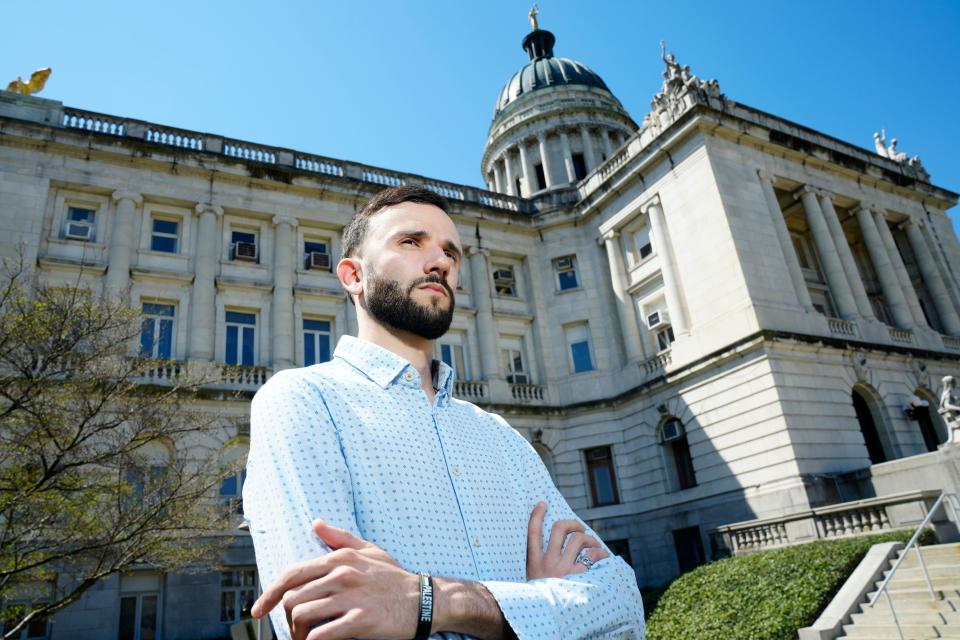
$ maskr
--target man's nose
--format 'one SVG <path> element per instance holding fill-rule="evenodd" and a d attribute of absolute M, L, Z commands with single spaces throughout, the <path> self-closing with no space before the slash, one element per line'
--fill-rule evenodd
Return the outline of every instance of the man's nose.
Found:
<path fill-rule="evenodd" d="M 424 266 L 425 272 L 430 273 L 437 272 L 444 276 L 448 274 L 453 265 L 453 260 L 443 248 L 439 247 L 433 247 L 430 251 L 428 259 Z"/>

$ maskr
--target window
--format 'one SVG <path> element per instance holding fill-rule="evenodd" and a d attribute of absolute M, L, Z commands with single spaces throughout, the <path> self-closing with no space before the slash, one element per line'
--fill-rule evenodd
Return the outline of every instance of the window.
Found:
<path fill-rule="evenodd" d="M 257 574 L 255 568 L 240 568 L 221 572 L 221 606 L 220 621 L 227 623 L 238 622 L 250 618 L 250 611 L 255 600 L 255 596 L 257 580 Z"/>
<path fill-rule="evenodd" d="M 697 526 L 693 526 L 674 530 L 672 533 L 674 540 L 675 550 L 677 555 L 679 568 L 682 573 L 689 571 L 705 563 L 706 559 L 700 533 L 700 528 Z"/>
<path fill-rule="evenodd" d="M 18 635 L 14 636 L 14 640 L 46 640 L 49 636 L 49 628 L 48 619 L 43 616 L 32 618 L 25 627 L 21 629 Z M 23 616 L 21 613 L 12 619 L 0 624 L 3 633 L 19 624 Z M 30 609 L 40 606 L 39 602 L 29 605 Z M 6 602 L 5 605 L 12 607 L 13 605 L 22 603 L 16 603 Z"/>
<path fill-rule="evenodd" d="M 619 539 L 615 540 L 607 540 L 606 543 L 612 554 L 618 556 L 624 560 L 628 565 L 633 566 L 629 543 L 629 539 Z"/>
<path fill-rule="evenodd" d="M 159 464 L 131 467 L 125 470 L 126 481 L 131 490 L 130 496 L 132 500 L 142 501 L 146 497 L 151 502 L 155 502 L 161 499 L 164 485 L 168 470 L 167 466 Z"/>
<path fill-rule="evenodd" d="M 542 190 L 547 188 L 546 180 L 544 170 L 543 164 L 539 163 L 535 165 L 536 181 L 537 179 L 538 190 Z"/>
<path fill-rule="evenodd" d="M 152 221 L 152 231 L 150 249 L 154 251 L 170 253 L 177 253 L 178 240 L 179 234 L 179 223 L 173 220 L 154 218 Z"/>
<path fill-rule="evenodd" d="M 579 181 L 585 177 L 587 172 L 584 157 L 582 153 L 572 153 L 572 160 L 574 168 L 575 179 Z"/>
<path fill-rule="evenodd" d="M 521 348 L 503 348 L 502 354 L 504 365 L 504 369 L 507 381 L 515 384 L 525 384 L 529 382 L 529 378 L 525 371 L 523 354 Z"/>
<path fill-rule="evenodd" d="M 155 640 L 158 636 L 158 627 L 159 593 L 140 593 L 121 596 L 119 640 Z"/>
<path fill-rule="evenodd" d="M 93 241 L 95 238 L 94 230 L 95 218 L 95 210 L 81 207 L 68 206 L 66 222 L 64 233 L 67 239 L 86 241 Z"/>
<path fill-rule="evenodd" d="M 653 251 L 651 236 L 649 226 L 644 226 L 633 233 L 633 240 L 638 262 L 642 261 L 651 255 Z"/>
<path fill-rule="evenodd" d="M 332 265 L 329 245 L 326 241 L 316 240 L 305 240 L 304 244 L 305 264 L 304 268 L 308 270 L 332 270 Z"/>
<path fill-rule="evenodd" d="M 257 262 L 259 261 L 256 232 L 233 230 L 231 237 L 231 260 L 240 261 Z"/>
<path fill-rule="evenodd" d="M 242 490 L 246 475 L 246 469 L 242 468 L 224 479 L 220 486 L 219 497 L 220 502 L 224 505 L 229 513 L 243 514 Z"/>
<path fill-rule="evenodd" d="M 253 365 L 255 360 L 256 314 L 231 311 L 226 311 L 226 345 L 225 362 L 228 364 Z"/>
<path fill-rule="evenodd" d="M 587 449 L 584 451 L 592 496 L 593 506 L 601 506 L 619 503 L 612 456 L 610 446 Z"/>
<path fill-rule="evenodd" d="M 493 277 L 496 294 L 502 296 L 517 297 L 517 291 L 514 267 L 511 265 L 494 265 Z"/>
<path fill-rule="evenodd" d="M 570 362 L 572 373 L 591 371 L 594 367 L 591 355 L 589 329 L 587 324 L 579 324 L 570 326 L 564 328 L 567 343 L 570 350 Z"/>
<path fill-rule="evenodd" d="M 670 485 L 673 490 L 684 490 L 697 486 L 696 477 L 688 442 L 684 427 L 680 420 L 676 418 L 668 418 L 660 428 L 660 441 L 665 450 L 666 457 L 665 464 L 668 470 Z"/>
<path fill-rule="evenodd" d="M 675 341 L 674 333 L 671 326 L 668 326 L 656 332 L 657 347 L 657 351 L 660 352 L 670 349 L 671 344 Z"/>
<path fill-rule="evenodd" d="M 329 361 L 331 357 L 331 341 L 332 333 L 330 321 L 304 318 L 303 323 L 304 351 L 304 366 L 308 366 Z"/>
<path fill-rule="evenodd" d="M 448 365 L 454 370 L 457 380 L 466 380 L 466 365 L 464 355 L 464 347 L 460 344 L 439 344 L 440 354 L 440 360 Z"/>
<path fill-rule="evenodd" d="M 553 260 L 553 264 L 556 275 L 558 290 L 563 291 L 579 288 L 579 284 L 576 269 L 576 260 L 575 256 L 565 256 Z"/>
<path fill-rule="evenodd" d="M 143 303 L 142 308 L 143 318 L 140 342 L 141 346 L 140 352 L 142 356 L 153 358 L 169 359 L 173 357 L 173 325 L 175 314 L 175 309 L 173 305 L 156 303 Z"/>

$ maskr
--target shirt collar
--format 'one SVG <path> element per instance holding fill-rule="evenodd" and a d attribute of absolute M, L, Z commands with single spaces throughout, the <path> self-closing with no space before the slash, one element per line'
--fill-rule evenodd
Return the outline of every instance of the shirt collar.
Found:
<path fill-rule="evenodd" d="M 411 363 L 398 355 L 376 344 L 349 335 L 345 335 L 340 338 L 333 356 L 342 359 L 357 369 L 381 387 L 385 389 L 395 382 L 402 381 L 401 374 L 408 369 L 416 376 L 410 381 L 419 388 L 420 382 L 418 373 Z M 433 360 L 438 365 L 434 387 L 449 397 L 452 391 L 454 376 L 453 370 L 445 362 Z"/>

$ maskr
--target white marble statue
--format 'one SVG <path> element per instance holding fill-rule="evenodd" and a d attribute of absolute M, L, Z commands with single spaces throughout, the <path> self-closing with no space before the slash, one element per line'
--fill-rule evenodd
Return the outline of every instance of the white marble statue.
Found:
<path fill-rule="evenodd" d="M 885 145 L 886 139 L 885 129 L 881 129 L 880 133 L 876 131 L 873 135 L 876 153 L 882 157 L 887 158 L 887 149 Z"/>
<path fill-rule="evenodd" d="M 941 393 L 938 411 L 943 418 L 947 426 L 948 430 L 947 439 L 943 446 L 954 444 L 960 444 L 960 399 L 956 391 L 956 382 L 954 376 L 945 376 L 942 380 L 943 387 Z"/>

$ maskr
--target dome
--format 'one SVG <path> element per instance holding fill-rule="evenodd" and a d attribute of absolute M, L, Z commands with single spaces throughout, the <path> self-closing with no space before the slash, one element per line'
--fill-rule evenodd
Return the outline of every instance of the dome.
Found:
<path fill-rule="evenodd" d="M 530 62 L 511 77 L 499 94 L 494 111 L 494 118 L 500 115 L 510 104 L 525 94 L 544 88 L 571 85 L 585 86 L 599 88 L 609 92 L 608 88 L 599 75 L 584 64 L 566 58 L 554 57 L 553 52 L 554 36 L 550 31 L 535 29 L 524 38 L 523 47 L 530 57 Z"/>

